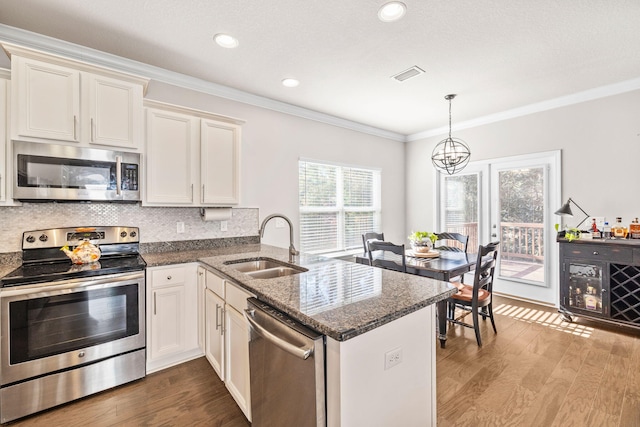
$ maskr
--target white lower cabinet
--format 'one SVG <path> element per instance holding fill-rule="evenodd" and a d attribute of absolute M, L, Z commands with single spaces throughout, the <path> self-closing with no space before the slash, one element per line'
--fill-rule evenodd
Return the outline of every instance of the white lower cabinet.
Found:
<path fill-rule="evenodd" d="M 226 387 L 249 421 L 251 421 L 249 363 L 249 326 L 243 314 L 243 310 L 247 307 L 247 299 L 254 296 L 234 284 L 223 279 L 207 269 L 206 276 L 205 305 L 205 353 L 207 358 L 216 372 L 225 383 Z"/>
<path fill-rule="evenodd" d="M 225 381 L 224 370 L 224 300 L 212 291 L 206 288 L 205 293 L 205 355 L 221 380 Z"/>
<path fill-rule="evenodd" d="M 172 366 L 202 355 L 202 351 L 199 345 L 198 320 L 198 301 L 199 295 L 196 277 L 197 263 L 147 268 L 147 373 L 152 372 Z"/>

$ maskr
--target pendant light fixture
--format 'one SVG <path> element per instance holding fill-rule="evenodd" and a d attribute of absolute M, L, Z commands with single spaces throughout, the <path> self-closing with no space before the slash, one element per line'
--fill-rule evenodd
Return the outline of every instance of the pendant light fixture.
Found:
<path fill-rule="evenodd" d="M 445 99 L 449 101 L 449 136 L 436 145 L 432 153 L 432 161 L 435 168 L 440 172 L 452 175 L 462 170 L 469 162 L 471 153 L 467 144 L 463 141 L 459 139 L 451 137 L 451 101 L 457 96 L 454 94 L 445 95 Z"/>

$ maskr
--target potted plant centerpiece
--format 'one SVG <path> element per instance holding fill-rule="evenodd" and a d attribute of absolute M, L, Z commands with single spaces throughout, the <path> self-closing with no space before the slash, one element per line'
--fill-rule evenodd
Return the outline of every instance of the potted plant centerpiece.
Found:
<path fill-rule="evenodd" d="M 432 249 L 433 245 L 437 239 L 437 235 L 434 233 L 423 231 L 416 231 L 411 233 L 408 237 L 413 251 L 417 253 L 427 253 Z"/>

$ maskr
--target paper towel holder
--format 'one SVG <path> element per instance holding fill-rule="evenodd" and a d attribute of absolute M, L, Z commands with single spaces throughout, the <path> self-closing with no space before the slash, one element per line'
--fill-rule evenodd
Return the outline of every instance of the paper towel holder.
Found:
<path fill-rule="evenodd" d="M 228 207 L 214 207 L 212 208 L 200 208 L 200 216 L 203 221 L 223 221 L 231 219 L 232 215 L 232 208 Z"/>

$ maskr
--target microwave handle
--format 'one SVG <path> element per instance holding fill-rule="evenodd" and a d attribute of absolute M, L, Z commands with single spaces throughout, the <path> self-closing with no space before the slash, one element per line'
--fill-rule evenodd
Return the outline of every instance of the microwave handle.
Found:
<path fill-rule="evenodd" d="M 116 156 L 116 194 L 121 196 L 122 192 L 121 188 L 122 186 L 122 175 L 121 177 L 122 170 L 122 157 L 120 156 Z"/>

